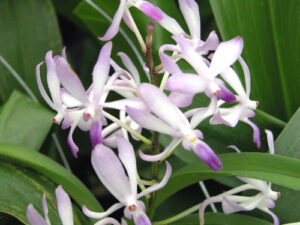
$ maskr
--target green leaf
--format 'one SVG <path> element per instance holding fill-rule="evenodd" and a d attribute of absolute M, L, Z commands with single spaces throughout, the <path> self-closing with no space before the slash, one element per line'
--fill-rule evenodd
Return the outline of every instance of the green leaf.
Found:
<path fill-rule="evenodd" d="M 205 213 L 205 225 L 239 225 L 244 224 L 267 225 L 271 225 L 273 224 L 269 222 L 264 220 L 249 216 L 240 214 L 234 214 L 226 215 L 222 213 Z M 174 225 L 198 225 L 199 223 L 199 215 L 197 214 L 193 214 L 183 218 L 171 224 Z"/>
<path fill-rule="evenodd" d="M 286 121 L 290 118 L 300 104 L 300 96 L 295 94 L 299 89 L 300 78 L 298 74 L 300 67 L 298 52 L 300 52 L 300 36 L 298 35 L 300 31 L 300 16 L 299 18 L 300 5 L 298 0 L 285 1 L 271 0 L 266 1 L 256 0 L 241 1 L 239 0 L 210 0 L 214 15 L 223 40 L 228 40 L 239 35 L 244 39 L 244 45 L 243 56 L 250 69 L 252 78 L 252 97 L 260 101 L 260 108 L 269 113 Z"/>
<path fill-rule="evenodd" d="M 35 66 L 44 59 L 44 57 L 47 51 L 52 49 L 57 53 L 61 51 L 62 47 L 62 43 L 59 31 L 56 16 L 52 4 L 50 0 L 29 0 L 25 1 L 21 0 L 0 0 L 0 53 L 4 58 L 16 71 L 20 75 L 36 96 L 40 96 L 36 83 L 35 76 Z M 23 91 L 23 90 L 4 65 L 0 61 L 0 98 L 3 102 L 8 98 L 12 91 L 17 88 Z"/>
<path fill-rule="evenodd" d="M 0 143 L 0 156 L 2 156 L 14 160 L 23 164 L 35 170 L 49 178 L 57 184 L 62 185 L 65 191 L 77 202 L 79 206 L 85 205 L 92 210 L 99 211 L 103 210 L 101 206 L 94 196 L 80 180 L 68 171 L 63 167 L 51 159 L 37 152 L 31 151 L 22 147 L 6 144 Z"/>
<path fill-rule="evenodd" d="M 0 211 L 11 215 L 15 217 L 23 223 L 27 225 L 30 225 L 26 217 L 26 211 L 29 204 L 32 203 L 38 212 L 43 216 L 42 203 L 41 204 L 43 192 L 46 194 L 47 203 L 49 211 L 49 217 L 52 224 L 61 224 L 56 205 L 55 190 L 57 186 L 54 183 L 44 176 L 41 175 L 32 170 L 14 163 L 10 163 L 0 157 L 0 192 L 2 193 L 0 196 Z M 76 214 L 74 214 L 74 222 L 78 225 L 82 224 L 87 224 L 86 219 L 84 223 L 79 222 L 78 212 L 79 213 L 76 209 L 77 206 L 73 205 L 73 210 L 76 210 Z"/>
<path fill-rule="evenodd" d="M 155 205 L 156 207 L 173 194 L 182 189 L 192 184 L 202 180 L 211 179 L 224 176 L 240 176 L 254 178 L 264 180 L 299 191 L 300 187 L 299 170 L 300 172 L 300 160 L 283 156 L 260 153 L 235 153 L 231 154 L 224 154 L 218 155 L 223 163 L 223 167 L 219 172 L 215 172 L 208 168 L 208 166 L 201 162 L 190 164 L 174 173 L 165 187 L 157 192 L 157 200 Z"/>
<path fill-rule="evenodd" d="M 275 153 L 281 155 L 288 156 L 300 159 L 300 135 L 299 137 L 300 131 L 300 109 L 298 109 L 285 128 L 276 140 L 275 145 Z M 281 192 L 281 196 L 276 203 L 276 207 L 274 210 L 281 220 L 281 222 L 291 222 L 300 220 L 299 209 L 298 207 L 300 200 L 299 192 L 275 185 L 273 187 L 274 190 Z"/>
<path fill-rule="evenodd" d="M 26 96 L 17 91 L 14 91 L 5 105 L 0 115 L 0 142 L 7 143 L 16 144 L 32 150 L 38 151 L 46 137 L 49 132 L 52 125 L 51 119 L 54 115 L 49 110 L 43 107 Z"/>

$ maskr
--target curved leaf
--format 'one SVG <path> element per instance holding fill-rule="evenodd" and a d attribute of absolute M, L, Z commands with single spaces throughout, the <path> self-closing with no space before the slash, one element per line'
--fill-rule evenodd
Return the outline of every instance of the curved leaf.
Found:
<path fill-rule="evenodd" d="M 300 160 L 283 156 L 260 153 L 235 153 L 231 154 L 224 154 L 218 155 L 223 163 L 223 167 L 219 172 L 215 172 L 208 168 L 208 166 L 201 162 L 190 164 L 174 173 L 165 187 L 157 192 L 157 200 L 155 206 L 156 207 L 173 194 L 182 189 L 192 184 L 202 180 L 225 176 L 240 176 L 254 178 L 269 181 L 273 183 L 299 191 L 300 189 L 300 178 L 299 174 L 300 168 Z"/>
<path fill-rule="evenodd" d="M 103 210 L 101 206 L 93 195 L 81 181 L 63 167 L 51 159 L 37 152 L 31 151 L 21 147 L 13 145 L 0 143 L 0 156 L 2 156 L 14 160 L 23 164 L 39 172 L 49 178 L 57 184 L 62 185 L 64 189 L 80 206 L 85 205 L 93 210 L 99 211 Z"/>
<path fill-rule="evenodd" d="M 52 224 L 60 224 L 60 219 L 57 210 L 55 193 L 56 185 L 51 181 L 47 178 L 41 175 L 30 169 L 21 166 L 14 163 L 14 164 L 4 161 L 3 158 L 0 158 L 0 192 L 2 193 L 0 196 L 0 211 L 11 215 L 15 217 L 23 223 L 27 225 L 30 225 L 26 217 L 26 211 L 28 204 L 32 203 L 39 213 L 43 216 L 42 203 L 41 204 L 43 192 L 46 194 L 47 203 L 49 211 L 49 217 Z M 85 224 L 88 222 L 83 223 L 79 222 L 78 213 L 78 209 L 75 215 L 74 213 L 74 221 L 77 225 L 81 224 Z M 73 205 L 74 211 L 77 206 Z"/>

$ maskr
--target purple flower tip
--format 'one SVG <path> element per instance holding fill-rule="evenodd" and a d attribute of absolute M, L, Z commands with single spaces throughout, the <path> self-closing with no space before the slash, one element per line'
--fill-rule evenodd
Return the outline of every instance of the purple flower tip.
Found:
<path fill-rule="evenodd" d="M 139 9 L 145 13 L 146 15 L 154 21 L 156 22 L 160 22 L 163 18 L 163 16 L 159 8 L 155 7 L 155 6 L 148 2 L 144 1 L 141 5 L 140 3 Z"/>

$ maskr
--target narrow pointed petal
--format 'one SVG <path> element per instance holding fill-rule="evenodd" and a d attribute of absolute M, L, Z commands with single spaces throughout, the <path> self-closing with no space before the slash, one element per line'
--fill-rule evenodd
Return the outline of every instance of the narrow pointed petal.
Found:
<path fill-rule="evenodd" d="M 43 62 L 39 63 L 36 67 L 36 78 L 39 90 L 42 96 L 46 102 L 53 110 L 57 110 L 54 104 L 49 97 L 46 91 L 45 90 L 41 80 L 40 73 L 40 66 L 44 63 Z"/>
<path fill-rule="evenodd" d="M 256 189 L 262 192 L 264 192 L 269 189 L 269 187 L 267 183 L 267 182 L 260 180 L 252 178 L 240 177 L 236 177 L 240 180 L 246 183 L 250 184 Z"/>
<path fill-rule="evenodd" d="M 87 96 L 85 92 L 84 88 L 79 78 L 71 68 L 67 62 L 64 58 L 61 57 L 56 60 L 56 71 L 59 79 L 66 90 L 77 99 L 81 102 L 84 103 L 88 102 Z"/>
<path fill-rule="evenodd" d="M 215 50 L 217 47 L 219 43 L 219 40 L 217 35 L 215 31 L 212 31 L 209 35 L 206 41 L 201 45 L 197 48 L 196 47 L 196 52 L 203 53 L 205 53 L 211 50 Z"/>
<path fill-rule="evenodd" d="M 157 183 L 147 188 L 143 191 L 141 192 L 137 195 L 137 199 L 139 199 L 139 198 L 148 194 L 156 191 L 164 187 L 167 183 L 170 177 L 172 172 L 172 168 L 170 164 L 166 161 L 166 171 L 164 176 L 160 183 Z"/>
<path fill-rule="evenodd" d="M 144 83 L 139 86 L 139 93 L 141 97 L 151 111 L 155 113 L 158 117 L 170 126 L 176 130 L 184 130 L 190 127 L 189 123 L 187 119 L 181 111 L 172 103 L 170 101 L 166 95 L 158 88 L 150 84 Z"/>
<path fill-rule="evenodd" d="M 234 63 L 240 56 L 243 48 L 243 42 L 242 38 L 238 36 L 238 37 L 228 41 L 220 43 L 214 54 L 211 64 L 209 69 L 212 76 L 215 76 L 219 74 Z"/>
<path fill-rule="evenodd" d="M 236 72 L 230 67 L 227 67 L 222 73 L 221 71 L 221 76 L 225 81 L 225 82 L 229 84 L 233 89 L 241 98 L 245 98 L 246 97 L 246 93 L 238 76 Z"/>
<path fill-rule="evenodd" d="M 94 92 L 93 101 L 96 105 L 97 104 L 99 103 L 102 92 L 103 92 L 104 86 L 108 76 L 110 67 L 110 57 L 112 46 L 112 42 L 107 42 L 102 48 L 100 52 L 99 56 L 95 65 L 92 73 L 93 77 L 93 90 Z"/>
<path fill-rule="evenodd" d="M 108 147 L 113 148 L 117 148 L 117 140 L 116 136 L 119 135 L 121 135 L 122 134 L 121 129 L 119 129 L 117 130 L 108 136 L 103 139 L 103 144 Z"/>
<path fill-rule="evenodd" d="M 211 118 L 210 123 L 213 124 L 224 124 L 231 127 L 235 127 L 240 119 L 242 113 L 243 107 L 244 106 L 237 105 L 230 108 L 222 108 Z"/>
<path fill-rule="evenodd" d="M 127 106 L 126 109 L 126 111 L 128 114 L 132 119 L 133 120 L 140 125 L 145 128 L 151 130 L 170 135 L 171 136 L 176 136 L 179 134 L 175 131 L 169 126 L 161 120 L 154 116 L 148 111 L 150 110 L 141 109 Z"/>
<path fill-rule="evenodd" d="M 47 68 L 47 82 L 52 99 L 55 105 L 58 106 L 62 104 L 62 102 L 60 96 L 60 82 L 57 76 L 56 71 L 56 67 L 52 57 L 52 51 L 48 51 L 45 57 L 45 60 Z"/>
<path fill-rule="evenodd" d="M 191 36 L 194 39 L 200 39 L 200 28 L 201 30 L 200 18 L 199 7 L 197 3 L 193 0 L 179 0 L 179 3 L 180 9 L 188 26 Z"/>
<path fill-rule="evenodd" d="M 107 41 L 113 38 L 118 32 L 119 28 L 124 12 L 126 8 L 126 0 L 120 0 L 120 4 L 116 13 L 114 17 L 110 26 L 103 37 L 99 37 L 99 39 L 103 41 Z"/>
<path fill-rule="evenodd" d="M 59 214 L 63 225 L 73 225 L 73 216 L 72 205 L 71 200 L 69 196 L 64 190 L 61 185 L 59 185 L 55 192 L 56 193 L 57 205 Z"/>
<path fill-rule="evenodd" d="M 218 98 L 223 100 L 228 103 L 233 103 L 236 99 L 235 95 L 228 89 L 227 89 L 225 85 L 220 84 L 219 86 L 220 88 L 220 92 L 217 93 L 217 96 Z"/>
<path fill-rule="evenodd" d="M 138 1 L 138 4 L 135 4 L 135 6 L 151 19 L 156 22 L 160 22 L 163 18 L 163 13 L 162 15 L 161 10 L 149 2 L 147 1 Z"/>
<path fill-rule="evenodd" d="M 204 225 L 205 220 L 204 219 L 204 213 L 207 206 L 212 203 L 221 202 L 222 198 L 223 197 L 217 196 L 209 198 L 208 198 L 201 203 L 199 210 L 199 219 L 200 225 Z"/>
<path fill-rule="evenodd" d="M 120 110 L 125 111 L 127 106 L 135 108 L 144 108 L 146 107 L 144 103 L 139 99 L 137 98 L 133 98 L 135 99 L 123 99 L 111 102 L 106 102 L 102 104 L 103 108 L 109 108 L 116 109 Z"/>
<path fill-rule="evenodd" d="M 197 156 L 203 160 L 212 170 L 217 171 L 223 167 L 222 164 L 222 162 L 220 160 L 211 148 L 205 143 L 201 141 L 194 147 L 193 146 L 193 150 L 197 155 Z"/>
<path fill-rule="evenodd" d="M 48 224 L 41 216 L 36 210 L 33 206 L 32 204 L 29 204 L 27 208 L 26 214 L 27 218 L 31 225 L 48 225 Z"/>
<path fill-rule="evenodd" d="M 61 88 L 61 98 L 64 105 L 70 108 L 78 107 L 82 105 L 82 103 L 75 98 L 70 94 L 63 88 Z"/>
<path fill-rule="evenodd" d="M 168 97 L 170 101 L 178 107 L 186 107 L 190 105 L 191 104 L 193 100 L 194 94 L 190 94 L 178 92 L 176 91 L 172 91 Z"/>
<path fill-rule="evenodd" d="M 120 225 L 120 223 L 115 219 L 110 217 L 106 217 L 108 218 L 105 218 L 101 220 L 94 224 L 95 225 L 105 225 L 109 224 L 116 225 Z"/>
<path fill-rule="evenodd" d="M 152 225 L 151 221 L 150 220 L 146 214 L 142 211 L 143 212 L 137 215 L 134 215 L 133 217 L 135 225 Z"/>
<path fill-rule="evenodd" d="M 50 221 L 48 215 L 48 209 L 46 200 L 46 196 L 44 192 L 42 199 L 42 204 L 44 213 L 44 217 L 47 223 L 48 224 L 50 225 Z"/>
<path fill-rule="evenodd" d="M 131 189 L 133 194 L 136 195 L 137 193 L 137 175 L 136 160 L 134 150 L 132 146 L 129 141 L 124 138 L 120 136 L 117 136 L 117 142 L 119 157 L 126 169 L 130 182 Z"/>
<path fill-rule="evenodd" d="M 209 75 L 209 71 L 208 67 L 202 57 L 197 53 L 192 45 L 184 38 L 183 37 L 174 35 L 172 37 L 177 43 L 180 47 L 182 49 L 184 58 L 194 69 L 200 76 L 204 77 L 208 77 Z"/>
<path fill-rule="evenodd" d="M 101 144 L 103 142 L 102 137 L 102 126 L 101 121 L 97 120 L 98 121 L 93 121 L 90 128 L 90 138 L 92 145 L 93 149 L 97 144 Z"/>
<path fill-rule="evenodd" d="M 267 134 L 267 139 L 268 145 L 270 152 L 270 154 L 275 154 L 274 145 L 274 140 L 273 133 L 269 130 L 265 130 L 266 136 Z"/>
<path fill-rule="evenodd" d="M 168 80 L 165 86 L 165 89 L 175 91 L 192 94 L 204 92 L 207 87 L 207 80 L 197 75 L 193 74 L 178 74 L 171 76 Z"/>
<path fill-rule="evenodd" d="M 260 130 L 258 126 L 247 118 L 242 120 L 244 121 L 242 122 L 244 122 L 248 124 L 252 127 L 253 131 L 253 142 L 256 143 L 258 149 L 259 147 L 260 149 L 261 144 L 260 135 Z"/>
<path fill-rule="evenodd" d="M 160 58 L 165 69 L 171 74 L 175 74 L 180 73 L 178 74 L 182 73 L 181 69 L 178 66 L 174 60 L 169 56 L 160 51 L 159 54 Z"/>
<path fill-rule="evenodd" d="M 246 93 L 249 99 L 250 96 L 251 86 L 251 81 L 250 72 L 248 67 L 246 63 L 242 58 L 243 57 L 239 57 L 239 61 L 242 67 L 244 74 L 245 83 L 246 87 Z"/>
<path fill-rule="evenodd" d="M 117 55 L 121 57 L 122 62 L 129 71 L 133 77 L 135 81 L 135 82 L 139 84 L 140 83 L 140 79 L 139 74 L 137 69 L 134 65 L 132 61 L 130 59 L 125 53 L 121 52 L 120 51 Z"/>
<path fill-rule="evenodd" d="M 125 173 L 124 169 L 120 161 L 113 151 L 101 144 L 98 144 L 92 152 L 92 155 L 91 159 L 93 167 L 98 177 L 103 184 L 111 193 L 113 195 L 122 203 L 124 203 L 128 197 L 132 196 L 132 192 L 128 178 Z"/>
<path fill-rule="evenodd" d="M 226 197 L 223 197 L 222 202 L 222 207 L 223 211 L 225 214 L 229 214 L 241 211 L 247 211 L 247 209 L 236 203 L 227 199 Z"/>
<path fill-rule="evenodd" d="M 77 120 L 73 120 L 72 123 L 67 139 L 69 147 L 71 148 L 71 151 L 74 157 L 76 158 L 78 157 L 77 154 L 79 150 L 78 146 L 75 143 L 73 139 L 73 133 L 79 121 L 79 119 L 75 119 Z"/>
<path fill-rule="evenodd" d="M 277 215 L 270 210 L 268 209 L 262 209 L 262 210 L 272 216 L 273 220 L 273 224 L 276 225 L 280 225 L 280 221 Z"/>
<path fill-rule="evenodd" d="M 141 151 L 139 151 L 139 154 L 140 158 L 144 160 L 145 161 L 151 162 L 155 162 L 159 161 L 165 157 L 172 149 L 176 143 L 181 139 L 177 138 L 174 138 L 164 150 L 160 153 L 156 155 L 148 155 L 144 153 Z"/>
<path fill-rule="evenodd" d="M 96 219 L 101 219 L 105 217 L 106 217 L 119 209 L 125 205 L 121 203 L 117 203 L 113 205 L 104 212 L 95 212 L 90 210 L 84 205 L 82 208 L 83 213 L 88 217 Z"/>

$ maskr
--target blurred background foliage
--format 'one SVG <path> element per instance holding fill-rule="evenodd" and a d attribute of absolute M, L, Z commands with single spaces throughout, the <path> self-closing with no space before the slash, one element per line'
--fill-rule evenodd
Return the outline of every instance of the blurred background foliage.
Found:
<path fill-rule="evenodd" d="M 88 134 L 76 130 L 74 138 L 81 149 L 78 160 L 72 157 L 66 143 L 66 131 L 62 131 L 57 125 L 51 126 L 50 120 L 53 115 L 39 94 L 35 77 L 35 66 L 42 61 L 48 50 L 53 50 L 54 54 L 59 54 L 65 45 L 69 61 L 87 88 L 91 80 L 91 73 L 102 44 L 97 38 L 105 33 L 110 23 L 96 8 L 100 7 L 112 18 L 120 1 L 92 0 L 96 7 L 83 0 L 0 0 L 0 142 L 4 144 L 0 159 L 1 172 L 7 176 L 14 176 L 11 182 L 4 179 L 0 186 L 1 194 L 9 186 L 19 186 L 19 190 L 27 190 L 33 197 L 19 204 L 25 206 L 30 202 L 39 202 L 36 191 L 26 187 L 25 176 L 34 176 L 30 169 L 40 172 L 35 179 L 41 179 L 40 193 L 45 191 L 42 187 L 48 178 L 57 184 L 60 178 L 59 173 L 52 173 L 37 166 L 34 161 L 40 157 L 38 151 L 59 163 L 63 164 L 52 135 L 57 135 L 73 172 L 64 171 L 73 198 L 80 205 L 80 194 L 87 197 L 95 209 L 102 207 L 94 203 L 89 191 L 83 188 L 77 192 L 69 185 L 75 182 L 72 173 L 80 179 L 100 201 L 104 209 L 115 201 L 100 184 L 90 165 L 90 146 Z M 296 112 L 300 104 L 300 78 L 299 74 L 300 60 L 299 54 L 300 50 L 300 0 L 281 1 L 277 0 L 197 0 L 200 9 L 201 21 L 201 36 L 204 41 L 212 30 L 216 30 L 224 41 L 239 35 L 244 39 L 243 57 L 250 68 L 252 83 L 251 97 L 260 102 L 255 121 L 261 129 L 271 129 L 277 138 L 276 143 L 276 153 L 300 159 L 299 147 L 300 119 L 300 111 Z M 244 151 L 268 151 L 265 136 L 262 135 L 263 144 L 261 150 L 257 149 L 251 140 L 252 130 L 244 124 L 239 124 L 235 129 L 222 126 L 210 126 L 207 120 L 198 127 L 204 132 L 205 139 L 214 150 L 219 153 L 228 152 L 227 145 L 234 144 L 238 146 Z M 197 184 L 187 187 L 176 194 L 168 201 L 163 203 L 155 217 L 159 220 L 183 210 L 204 199 Z M 300 221 L 299 192 L 277 186 L 275 189 L 284 193 L 280 199 L 275 210 L 283 222 Z M 141 53 L 136 54 L 129 45 L 129 39 L 136 45 L 135 37 L 122 21 L 121 27 L 124 34 L 119 33 L 114 39 L 113 57 L 118 61 L 115 52 L 124 51 L 135 61 L 143 81 L 147 81 L 140 59 L 145 59 Z M 179 22 L 186 31 L 188 29 L 178 7 L 177 0 L 150 0 Z M 171 159 L 174 171 L 181 169 L 190 163 L 198 163 L 198 159 L 178 147 Z M 229 186 L 234 186 L 237 181 L 229 176 L 210 180 L 206 183 L 212 195 L 219 193 Z M 160 63 L 157 53 L 159 46 L 172 41 L 169 34 L 157 25 L 154 37 L 154 53 L 156 65 Z M 20 217 L 16 216 L 22 212 L 11 211 L 3 206 L 0 201 L 0 224 L 19 224 L 15 217 L 24 222 L 24 214 Z M 5 144 L 19 145 L 25 148 L 19 151 L 36 151 L 28 155 L 28 161 L 17 157 L 7 161 L 9 148 Z M 149 21 L 139 10 L 133 9 L 131 11 L 144 37 Z M 138 161 L 142 176 L 146 178 L 150 175 L 149 164 Z M 33 92 L 30 97 L 14 76 L 18 74 Z M 212 224 L 223 224 L 225 216 L 211 217 Z M 196 98 L 191 107 L 205 105 L 206 101 L 202 98 Z M 228 225 L 242 219 L 237 216 L 228 216 Z M 57 172 L 59 167 L 46 160 L 45 164 Z M 161 148 L 168 143 L 168 137 L 161 135 Z M 50 184 L 46 191 L 53 196 L 55 185 Z M 255 211 L 251 215 L 266 219 L 265 215 Z M 85 219 L 77 219 L 75 224 L 86 224 Z M 177 224 L 185 224 L 193 218 L 192 216 Z M 244 220 L 252 221 L 254 217 L 244 216 Z M 135 148 L 147 148 L 135 142 Z M 12 182 L 24 182 L 24 187 Z M 15 178 L 13 171 L 21 171 Z M 239 66 L 235 65 L 236 69 L 241 72 Z M 45 67 L 41 72 L 45 75 Z M 119 98 L 116 94 L 112 99 Z"/>

